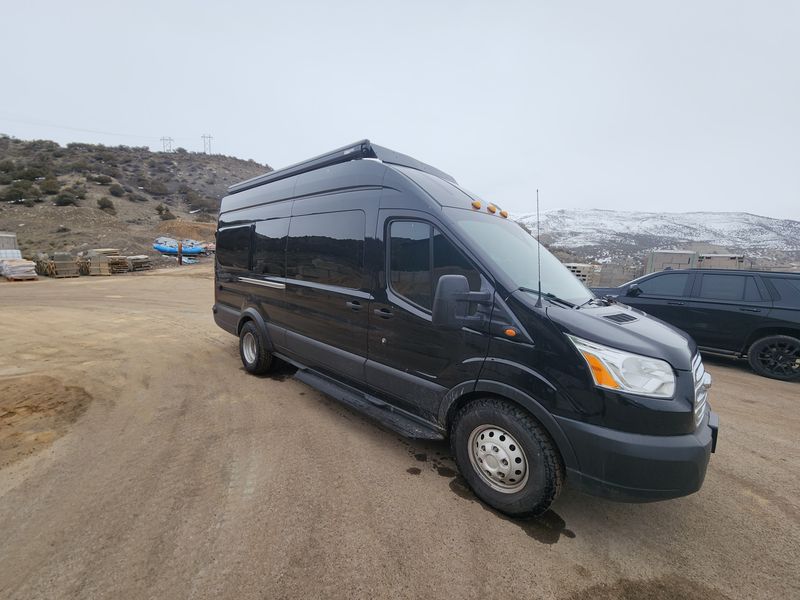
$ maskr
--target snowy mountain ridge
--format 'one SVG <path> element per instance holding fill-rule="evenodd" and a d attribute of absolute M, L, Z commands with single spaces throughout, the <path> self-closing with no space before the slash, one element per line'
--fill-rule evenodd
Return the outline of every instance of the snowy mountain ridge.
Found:
<path fill-rule="evenodd" d="M 557 209 L 543 212 L 541 216 L 541 234 L 550 246 L 573 249 L 595 250 L 596 257 L 630 255 L 657 249 L 670 249 L 693 243 L 711 244 L 760 256 L 781 252 L 800 253 L 800 221 L 767 217 L 741 212 L 699 212 L 677 213 L 633 212 L 597 209 Z M 535 231 L 536 226 L 536 214 L 512 215 L 516 221 Z"/>

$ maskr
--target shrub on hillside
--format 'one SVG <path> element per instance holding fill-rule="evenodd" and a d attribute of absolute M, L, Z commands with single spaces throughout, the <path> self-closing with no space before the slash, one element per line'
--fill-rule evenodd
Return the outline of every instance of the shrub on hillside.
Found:
<path fill-rule="evenodd" d="M 78 199 L 72 191 L 68 190 L 63 190 L 56 196 L 55 203 L 58 206 L 65 206 L 69 205 L 78 206 Z"/>
<path fill-rule="evenodd" d="M 90 175 L 88 178 L 89 180 L 102 185 L 108 185 L 112 183 L 112 179 L 110 176 L 102 174 L 98 174 L 94 175 Z"/>
<path fill-rule="evenodd" d="M 109 186 L 109 193 L 113 196 L 117 197 L 121 197 L 124 195 L 124 191 L 122 187 L 118 184 L 115 183 Z"/>
<path fill-rule="evenodd" d="M 160 219 L 163 220 L 172 220 L 176 219 L 176 216 L 167 208 L 161 213 L 160 214 Z"/>
<path fill-rule="evenodd" d="M 97 200 L 97 204 L 99 209 L 104 211 L 110 214 L 116 214 L 116 210 L 115 206 L 113 202 L 110 198 L 106 197 L 102 197 Z"/>
<path fill-rule="evenodd" d="M 56 195 L 60 191 L 61 185 L 57 178 L 50 176 L 44 179 L 39 185 L 42 192 L 47 195 Z"/>
<path fill-rule="evenodd" d="M 135 202 L 147 202 L 148 198 L 140 194 L 135 193 L 131 193 L 127 196 L 129 200 Z"/>

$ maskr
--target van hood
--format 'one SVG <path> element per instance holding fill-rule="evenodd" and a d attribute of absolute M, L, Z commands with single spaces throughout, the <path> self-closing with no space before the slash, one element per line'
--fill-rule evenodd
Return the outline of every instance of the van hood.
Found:
<path fill-rule="evenodd" d="M 614 303 L 608 306 L 600 306 L 592 304 L 579 308 L 568 308 L 552 303 L 547 303 L 546 313 L 549 319 L 563 332 L 594 342 L 641 355 L 665 360 L 676 370 L 691 370 L 692 359 L 697 351 L 697 346 L 688 334 L 672 326 L 641 311 L 619 303 Z M 533 310 L 535 303 L 535 295 L 517 291 L 512 296 Z"/>

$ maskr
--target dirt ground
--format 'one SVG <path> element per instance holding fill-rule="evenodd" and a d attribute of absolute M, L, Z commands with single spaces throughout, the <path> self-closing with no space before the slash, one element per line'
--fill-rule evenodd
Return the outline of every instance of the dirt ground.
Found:
<path fill-rule="evenodd" d="M 720 441 L 702 490 L 690 498 L 634 506 L 603 501 L 567 489 L 547 516 L 523 523 L 506 519 L 478 503 L 457 475 L 446 444 L 410 442 L 396 436 L 293 379 L 288 367 L 268 379 L 249 376 L 242 371 L 235 338 L 216 328 L 211 317 L 213 286 L 209 264 L 134 275 L 0 284 L 0 598 L 483 598 L 627 599 L 800 598 L 800 385 L 761 379 L 736 363 L 706 360 L 715 381 L 710 399 L 721 420 Z"/>

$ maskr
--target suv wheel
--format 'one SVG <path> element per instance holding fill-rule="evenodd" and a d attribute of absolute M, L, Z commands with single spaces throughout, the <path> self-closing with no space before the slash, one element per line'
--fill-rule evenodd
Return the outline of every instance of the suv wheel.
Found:
<path fill-rule="evenodd" d="M 755 372 L 763 376 L 786 381 L 800 379 L 800 340 L 791 336 L 777 335 L 763 338 L 752 344 L 748 352 L 748 360 L 750 365 Z"/>
<path fill-rule="evenodd" d="M 475 494 L 482 500 L 499 511 L 514 517 L 526 517 L 538 515 L 546 511 L 559 494 L 564 480 L 564 470 L 561 459 L 552 441 L 541 425 L 526 411 L 507 402 L 496 399 L 482 399 L 468 404 L 457 413 L 452 426 L 450 438 L 453 453 L 461 473 Z"/>
<path fill-rule="evenodd" d="M 273 361 L 273 357 L 271 353 L 265 350 L 266 346 L 263 334 L 259 329 L 252 321 L 248 321 L 241 329 L 239 339 L 239 351 L 242 362 L 246 370 L 251 373 L 258 375 L 267 373 L 271 368 Z"/>

